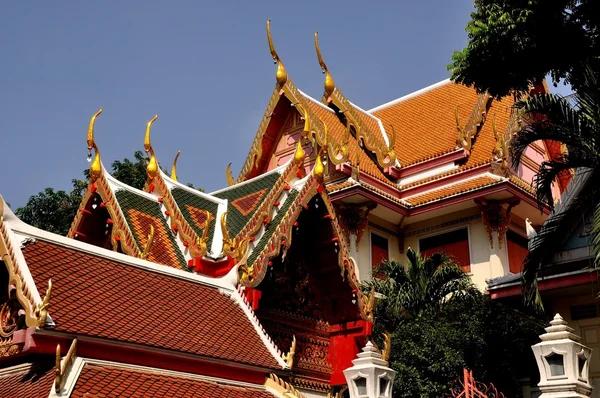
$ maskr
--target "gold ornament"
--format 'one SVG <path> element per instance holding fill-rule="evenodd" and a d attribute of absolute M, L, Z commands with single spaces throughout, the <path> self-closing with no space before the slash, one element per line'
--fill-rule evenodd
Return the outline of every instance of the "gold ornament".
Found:
<path fill-rule="evenodd" d="M 171 179 L 175 181 L 178 181 L 176 170 L 177 162 L 179 157 L 181 153 L 181 151 L 179 150 L 176 155 L 173 162 L 171 172 Z"/>
<path fill-rule="evenodd" d="M 270 30 L 270 24 L 271 20 L 268 18 L 266 25 L 269 49 L 274 61 L 277 63 L 278 67 L 277 66 L 276 79 L 278 84 L 282 89 L 286 82 L 287 82 L 288 76 L 284 66 L 275 49 L 274 46 Z"/>

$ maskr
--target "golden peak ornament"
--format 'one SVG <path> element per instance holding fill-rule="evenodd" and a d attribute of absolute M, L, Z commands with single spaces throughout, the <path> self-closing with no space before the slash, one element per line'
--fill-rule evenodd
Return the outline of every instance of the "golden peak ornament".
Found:
<path fill-rule="evenodd" d="M 314 32 L 314 40 L 319 64 L 321 68 L 323 73 L 325 74 L 325 78 L 324 87 L 327 97 L 331 96 L 335 88 L 335 83 L 331 75 L 328 70 L 327 66 L 324 61 L 321 53 L 319 44 L 318 39 L 318 32 Z"/>
<path fill-rule="evenodd" d="M 279 56 L 275 49 L 272 38 L 270 29 L 270 25 L 271 19 L 268 19 L 266 23 L 267 34 L 269 47 L 270 52 L 273 59 L 278 66 L 276 74 L 276 78 L 278 85 L 282 88 L 287 81 L 288 77 L 287 72 Z"/>
<path fill-rule="evenodd" d="M 153 154 L 154 152 L 151 144 L 150 135 L 152 125 L 158 117 L 157 113 L 147 124 L 144 142 L 144 146 L 146 153 L 150 153 L 149 152 Z"/>
<path fill-rule="evenodd" d="M 102 168 L 99 151 L 94 138 L 94 130 L 96 118 L 101 114 L 103 110 L 99 109 L 92 117 L 89 124 L 88 131 L 87 139 L 88 153 L 88 162 L 91 161 L 90 170 L 90 177 L 92 182 L 99 178 L 102 172 Z M 94 151 L 94 157 L 92 161 L 92 148 Z"/>
<path fill-rule="evenodd" d="M 175 181 L 178 181 L 176 170 L 177 162 L 179 157 L 181 153 L 181 151 L 179 150 L 176 155 L 173 162 L 171 172 L 171 179 Z"/>

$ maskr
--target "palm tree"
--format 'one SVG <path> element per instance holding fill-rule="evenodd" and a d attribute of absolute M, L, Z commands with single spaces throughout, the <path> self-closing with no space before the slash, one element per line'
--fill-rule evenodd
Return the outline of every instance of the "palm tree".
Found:
<path fill-rule="evenodd" d="M 528 145 L 540 140 L 551 140 L 565 145 L 568 151 L 557 158 L 543 162 L 533 182 L 537 193 L 537 200 L 540 207 L 546 205 L 554 210 L 530 244 L 530 251 L 524 262 L 523 274 L 523 291 L 526 302 L 531 303 L 536 301 L 540 304 L 536 283 L 537 276 L 542 267 L 549 262 L 548 256 L 560 245 L 565 236 L 564 225 L 583 209 L 593 207 L 591 243 L 595 256 L 595 265 L 600 264 L 600 201 L 594 199 L 598 193 L 600 172 L 600 89 L 597 73 L 588 68 L 583 84 L 574 95 L 567 97 L 555 94 L 538 94 L 519 101 L 515 106 L 520 113 L 522 129 L 511 139 L 511 150 L 513 166 L 517 167 Z M 580 191 L 569 206 L 553 207 L 552 187 L 561 173 L 575 171 L 575 176 L 585 180 L 586 189 Z"/>
<path fill-rule="evenodd" d="M 408 264 L 406 268 L 401 264 L 395 261 L 386 261 L 380 264 L 373 273 L 379 276 L 364 284 L 366 289 L 374 289 L 381 297 L 377 302 L 375 309 L 376 322 L 388 331 L 392 331 L 401 323 L 427 310 L 439 311 L 448 300 L 466 297 L 472 297 L 478 293 L 469 276 L 444 253 L 436 253 L 427 258 L 423 258 L 409 247 L 407 251 Z"/>

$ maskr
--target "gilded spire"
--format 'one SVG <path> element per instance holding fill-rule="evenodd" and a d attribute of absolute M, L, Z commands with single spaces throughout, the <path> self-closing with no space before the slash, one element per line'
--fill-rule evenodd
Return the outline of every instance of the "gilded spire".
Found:
<path fill-rule="evenodd" d="M 331 96 L 335 88 L 335 83 L 322 57 L 319 45 L 318 38 L 318 32 L 315 32 L 314 36 L 315 46 L 317 54 L 319 65 L 321 66 L 322 72 L 326 75 L 325 78 L 324 87 L 327 97 Z"/>
<path fill-rule="evenodd" d="M 90 177 L 92 182 L 96 180 L 101 174 L 102 168 L 99 151 L 94 139 L 94 129 L 96 118 L 102 113 L 102 109 L 99 109 L 92 117 L 89 124 L 88 131 L 87 139 L 88 151 L 88 161 L 91 160 L 91 150 L 94 149 L 94 158 L 90 166 Z"/>
<path fill-rule="evenodd" d="M 278 85 L 282 88 L 287 81 L 288 76 L 284 66 L 275 49 L 272 38 L 270 30 L 270 25 L 271 19 L 267 19 L 266 25 L 268 40 L 270 52 L 275 62 L 278 66 L 276 74 L 276 78 Z"/>
<path fill-rule="evenodd" d="M 173 162 L 171 172 L 171 179 L 175 181 L 178 181 L 177 177 L 176 168 L 178 159 L 180 155 L 181 151 L 179 150 L 176 155 Z"/>
<path fill-rule="evenodd" d="M 158 117 L 156 114 L 147 124 L 146 132 L 144 142 L 144 146 L 146 153 L 150 153 L 150 159 L 146 168 L 147 174 L 150 179 L 155 178 L 158 174 L 158 162 L 157 162 L 150 138 L 151 127 L 154 122 Z"/>

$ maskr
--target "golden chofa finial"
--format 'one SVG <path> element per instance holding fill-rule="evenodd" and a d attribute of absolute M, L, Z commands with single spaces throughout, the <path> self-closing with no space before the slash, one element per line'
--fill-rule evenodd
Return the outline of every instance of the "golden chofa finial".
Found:
<path fill-rule="evenodd" d="M 152 125 L 158 117 L 157 113 L 147 124 L 144 142 L 144 146 L 146 153 L 150 153 L 153 154 L 154 152 L 151 144 L 150 135 Z"/>
<path fill-rule="evenodd" d="M 94 128 L 96 119 L 103 111 L 101 107 L 92 117 L 89 124 L 88 130 L 87 141 L 88 149 L 90 152 L 93 148 L 96 152 L 97 151 L 97 147 L 94 138 Z M 88 154 L 90 158 L 91 156 L 91 152 Z"/>
<path fill-rule="evenodd" d="M 144 142 L 144 146 L 146 153 L 150 153 L 150 159 L 146 168 L 148 178 L 153 179 L 158 175 L 158 165 L 153 148 L 152 147 L 150 137 L 151 127 L 154 122 L 158 117 L 156 114 L 147 124 L 146 132 Z"/>
<path fill-rule="evenodd" d="M 276 79 L 278 84 L 282 89 L 287 81 L 288 76 L 284 66 L 275 49 L 272 38 L 270 28 L 270 24 L 271 20 L 269 18 L 266 23 L 267 35 L 268 37 L 269 49 L 274 61 L 278 64 L 276 75 Z"/>
<path fill-rule="evenodd" d="M 176 155 L 173 162 L 171 172 L 171 179 L 175 181 L 178 181 L 176 170 L 177 162 L 179 157 L 181 153 L 181 151 L 179 150 Z"/>
<path fill-rule="evenodd" d="M 315 46 L 319 63 L 321 67 L 322 71 L 325 75 L 325 80 L 324 87 L 327 97 L 331 96 L 335 88 L 335 84 L 333 79 L 322 57 L 318 40 L 318 32 L 315 32 L 314 36 Z"/>
<path fill-rule="evenodd" d="M 235 184 L 233 176 L 231 170 L 231 164 L 233 163 L 229 163 L 226 168 L 226 176 L 228 184 L 228 186 L 232 186 Z"/>
<path fill-rule="evenodd" d="M 94 137 L 94 129 L 96 118 L 102 113 L 102 109 L 98 109 L 100 110 L 94 114 L 91 119 L 89 125 L 87 138 L 88 152 L 88 161 L 92 161 L 90 168 L 90 177 L 92 182 L 96 180 L 101 175 L 102 171 L 102 167 L 100 158 L 99 151 L 95 142 Z M 93 149 L 95 153 L 93 161 L 92 160 L 92 155 L 91 150 Z"/>

